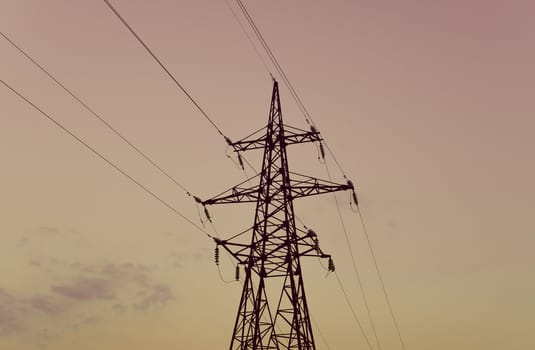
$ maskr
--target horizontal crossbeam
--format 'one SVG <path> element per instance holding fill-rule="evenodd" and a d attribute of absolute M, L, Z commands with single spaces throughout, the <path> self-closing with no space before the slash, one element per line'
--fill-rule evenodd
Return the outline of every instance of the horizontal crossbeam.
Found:
<path fill-rule="evenodd" d="M 291 173 L 289 195 L 294 199 L 338 191 L 353 190 L 353 186 L 351 183 L 341 184 L 304 175 L 295 173 Z M 251 180 L 259 176 L 258 175 L 245 181 L 214 197 L 202 202 L 203 205 L 225 204 L 234 203 L 252 203 L 258 201 L 259 190 L 258 186 L 244 187 Z M 277 179 L 271 184 L 282 186 L 284 185 Z"/>
<path fill-rule="evenodd" d="M 285 125 L 284 140 L 285 145 L 310 142 L 321 142 L 322 140 L 319 131 L 307 131 Z M 267 140 L 271 140 L 277 143 L 280 139 L 277 137 L 271 137 L 271 135 L 264 134 L 262 137 L 256 138 L 251 138 L 249 137 L 239 141 L 230 144 L 236 152 L 238 152 L 256 149 L 264 149 L 267 143 Z"/>

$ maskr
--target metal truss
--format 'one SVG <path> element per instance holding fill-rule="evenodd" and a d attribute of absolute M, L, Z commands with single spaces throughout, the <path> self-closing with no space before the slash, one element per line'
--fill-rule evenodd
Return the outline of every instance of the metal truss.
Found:
<path fill-rule="evenodd" d="M 264 152 L 261 173 L 201 203 L 207 205 L 255 202 L 256 208 L 250 243 L 239 242 L 235 237 L 226 240 L 216 239 L 217 247 L 221 246 L 230 253 L 245 270 L 245 278 L 231 343 L 230 350 L 240 350 L 253 349 L 257 350 L 283 349 L 316 350 L 308 309 L 300 260 L 301 256 L 309 256 L 329 259 L 329 268 L 334 269 L 331 256 L 321 251 L 316 234 L 312 230 L 304 231 L 296 228 L 293 201 L 298 198 L 338 191 L 353 190 L 351 182 L 340 184 L 303 175 L 289 172 L 286 146 L 308 142 L 322 142 L 320 135 L 316 130 L 307 131 L 283 125 L 278 84 L 274 81 L 268 125 L 240 141 L 230 143 L 235 152 L 239 152 L 262 148 Z M 255 187 L 246 185 L 252 180 L 257 180 L 260 184 Z"/>

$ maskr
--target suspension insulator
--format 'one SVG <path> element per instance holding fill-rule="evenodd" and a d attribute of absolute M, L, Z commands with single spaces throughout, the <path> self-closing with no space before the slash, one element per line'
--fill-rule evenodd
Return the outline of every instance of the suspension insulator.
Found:
<path fill-rule="evenodd" d="M 358 207 L 358 199 L 355 191 L 353 189 L 352 196 L 353 200 L 356 206 Z"/>
<path fill-rule="evenodd" d="M 215 263 L 215 264 L 219 266 L 219 245 L 216 245 L 214 253 Z"/>
<path fill-rule="evenodd" d="M 202 204 L 202 199 L 199 197 L 194 195 L 193 197 L 196 202 L 200 204 Z"/>
<path fill-rule="evenodd" d="M 352 198 L 354 203 L 358 208 L 358 199 L 356 194 L 355 187 L 352 181 L 350 180 L 348 180 L 347 182 L 348 188 L 352 190 Z"/>
<path fill-rule="evenodd" d="M 240 280 L 240 272 L 239 265 L 236 265 L 235 274 L 235 280 L 238 281 Z"/>
<path fill-rule="evenodd" d="M 335 266 L 333 261 L 332 258 L 329 258 L 328 265 L 328 269 L 330 272 L 334 272 L 335 270 Z"/>
<path fill-rule="evenodd" d="M 229 146 L 232 146 L 232 141 L 226 136 L 224 136 L 225 141 L 226 141 Z"/>
<path fill-rule="evenodd" d="M 245 171 L 244 166 L 243 160 L 242 158 L 240 154 L 241 153 L 237 153 L 239 163 L 243 171 L 244 169 Z"/>
<path fill-rule="evenodd" d="M 320 141 L 319 146 L 321 157 L 324 161 L 325 158 L 325 152 L 322 142 L 321 143 Z"/>
<path fill-rule="evenodd" d="M 311 124 L 310 128 L 313 133 L 317 133 L 317 129 L 312 125 Z"/>
<path fill-rule="evenodd" d="M 207 219 L 212 223 L 212 220 L 207 208 L 205 207 L 204 206 L 204 211 Z"/>

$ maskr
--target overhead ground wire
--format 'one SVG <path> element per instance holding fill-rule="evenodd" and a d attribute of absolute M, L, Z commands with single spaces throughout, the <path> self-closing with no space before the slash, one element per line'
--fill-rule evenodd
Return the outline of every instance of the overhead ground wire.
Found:
<path fill-rule="evenodd" d="M 308 124 L 312 126 L 316 126 L 314 121 L 293 85 L 268 44 L 246 7 L 241 0 L 236 0 L 236 2 L 242 11 L 250 26 L 260 42 L 266 53 L 270 59 L 289 91 Z M 348 179 L 341 165 L 336 158 L 336 157 L 328 145 L 327 141 L 323 140 L 328 151 L 335 161 L 337 166 L 345 178 Z"/>
<path fill-rule="evenodd" d="M 248 33 L 240 20 L 238 16 L 232 7 L 229 2 L 229 0 L 225 0 L 225 2 L 232 15 L 238 24 L 241 29 L 243 33 L 246 37 L 249 43 L 253 49 L 255 51 L 256 55 L 261 62 L 263 66 L 268 74 L 272 75 L 266 63 L 252 39 Z"/>

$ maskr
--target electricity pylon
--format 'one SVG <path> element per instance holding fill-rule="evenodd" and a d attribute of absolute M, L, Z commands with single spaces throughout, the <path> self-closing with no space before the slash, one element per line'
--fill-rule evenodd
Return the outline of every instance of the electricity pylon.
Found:
<path fill-rule="evenodd" d="M 243 266 L 245 277 L 233 334 L 229 350 L 253 350 L 284 349 L 311 350 L 316 349 L 308 309 L 300 258 L 306 256 L 325 258 L 329 260 L 329 269 L 334 271 L 334 265 L 330 256 L 321 251 L 315 231 L 296 228 L 293 201 L 298 198 L 343 190 L 354 190 L 352 183 L 339 184 L 289 172 L 286 146 L 294 144 L 322 141 L 319 133 L 313 127 L 307 131 L 283 125 L 279 94 L 278 83 L 274 81 L 268 125 L 257 132 L 237 142 L 228 141 L 242 162 L 239 152 L 264 148 L 262 171 L 254 177 L 212 198 L 202 202 L 205 206 L 214 204 L 256 202 L 256 210 L 250 243 L 238 242 L 238 238 L 234 237 L 226 240 L 216 239 L 216 264 L 219 256 L 219 245 L 225 249 Z M 259 176 L 259 185 L 252 187 L 246 186 L 250 181 Z"/>

